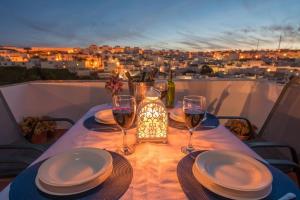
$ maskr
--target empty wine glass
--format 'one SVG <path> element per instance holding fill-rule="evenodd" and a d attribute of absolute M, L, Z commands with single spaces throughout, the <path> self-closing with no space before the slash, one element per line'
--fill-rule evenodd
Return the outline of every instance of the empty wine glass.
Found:
<path fill-rule="evenodd" d="M 183 109 L 185 121 L 185 123 L 189 131 L 188 145 L 181 148 L 182 152 L 187 154 L 195 150 L 192 144 L 192 139 L 193 131 L 205 120 L 206 114 L 206 98 L 202 96 L 185 96 L 183 100 Z"/>
<path fill-rule="evenodd" d="M 133 153 L 134 151 L 134 147 L 127 144 L 127 134 L 126 130 L 130 128 L 133 124 L 136 112 L 136 102 L 134 97 L 129 95 L 117 95 L 113 97 L 113 106 L 112 110 L 114 118 L 114 119 L 122 131 L 123 135 L 123 144 L 120 150 L 120 152 L 124 155 L 129 155 Z"/>
<path fill-rule="evenodd" d="M 154 87 L 158 92 L 159 90 L 160 95 L 160 99 L 162 100 L 166 97 L 167 93 L 167 86 L 168 88 L 167 81 L 165 80 L 156 80 L 154 83 Z"/>

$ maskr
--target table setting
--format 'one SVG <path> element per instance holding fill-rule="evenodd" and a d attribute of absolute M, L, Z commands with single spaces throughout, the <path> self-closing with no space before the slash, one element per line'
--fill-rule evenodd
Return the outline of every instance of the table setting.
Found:
<path fill-rule="evenodd" d="M 10 191 L 9 199 L 32 199 L 114 199 L 118 199 L 125 193 L 129 186 L 132 179 L 132 168 L 129 162 L 123 157 L 116 153 L 94 148 L 77 148 L 71 151 L 54 156 L 44 161 L 39 162 L 30 167 L 19 175 L 17 179 L 12 183 Z"/>
<path fill-rule="evenodd" d="M 133 95 L 113 95 L 112 104 L 106 104 L 93 107 L 59 140 L 31 165 L 25 170 L 0 194 L 0 198 L 8 197 L 12 200 L 19 199 L 56 199 L 198 199 L 239 199 L 243 200 L 262 199 L 279 199 L 287 194 L 295 199 L 300 196 L 299 188 L 287 176 L 277 169 L 269 165 L 258 155 L 220 124 L 216 116 L 206 112 L 206 98 L 202 96 L 185 96 L 180 105 L 168 110 L 159 97 L 156 90 L 150 89 L 138 105 Z"/>
<path fill-rule="evenodd" d="M 299 190 L 295 184 L 284 174 L 279 170 L 273 167 L 255 159 L 252 157 L 233 151 L 221 151 L 216 150 L 212 151 L 196 151 L 184 157 L 179 163 L 177 167 L 177 172 L 180 183 L 188 199 L 218 200 L 216 199 L 238 199 L 242 200 L 257 199 L 282 199 L 280 200 L 296 199 L 299 195 Z M 211 163 L 211 158 L 221 156 L 220 160 L 215 160 Z M 215 169 L 223 172 L 221 173 L 216 173 Z M 205 167 L 209 162 L 210 168 Z M 208 159 L 206 159 L 207 155 L 210 155 Z"/>
<path fill-rule="evenodd" d="M 92 116 L 86 119 L 83 124 L 85 128 L 86 128 L 93 131 L 102 132 L 114 132 L 119 131 L 121 130 L 115 121 L 112 112 L 111 105 L 108 105 L 108 108 L 97 112 Z M 135 128 L 135 124 L 133 124 L 131 128 Z"/>
<path fill-rule="evenodd" d="M 170 126 L 177 129 L 185 130 L 187 129 L 185 124 L 184 115 L 183 110 L 182 112 L 182 107 L 175 107 L 169 111 L 169 126 Z M 219 126 L 219 121 L 215 115 L 208 113 L 206 113 L 206 117 L 204 121 L 202 123 L 201 121 L 201 126 L 199 126 L 198 125 L 197 130 L 204 130 L 213 129 Z"/>

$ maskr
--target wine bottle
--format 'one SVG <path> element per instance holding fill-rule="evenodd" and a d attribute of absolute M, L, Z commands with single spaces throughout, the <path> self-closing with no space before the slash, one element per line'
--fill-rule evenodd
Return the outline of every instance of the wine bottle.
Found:
<path fill-rule="evenodd" d="M 172 108 L 174 107 L 175 97 L 175 83 L 173 81 L 173 74 L 171 69 L 169 72 L 168 85 L 168 87 L 166 99 L 166 107 L 168 108 Z"/>

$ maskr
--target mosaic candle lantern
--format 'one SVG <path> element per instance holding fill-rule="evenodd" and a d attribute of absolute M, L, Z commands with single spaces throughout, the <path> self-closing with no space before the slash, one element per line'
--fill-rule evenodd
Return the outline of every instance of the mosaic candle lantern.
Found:
<path fill-rule="evenodd" d="M 159 96 L 155 90 L 152 87 L 147 93 L 145 98 L 140 104 L 138 108 L 137 117 L 137 141 L 140 142 L 149 141 L 156 142 L 160 142 L 167 143 L 168 118 L 168 114 L 166 108 L 163 103 L 159 98 Z"/>

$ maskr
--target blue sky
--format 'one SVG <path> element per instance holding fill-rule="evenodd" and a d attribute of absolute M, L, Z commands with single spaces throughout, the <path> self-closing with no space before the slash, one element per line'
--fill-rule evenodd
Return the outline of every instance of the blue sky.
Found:
<path fill-rule="evenodd" d="M 0 45 L 35 46 L 64 46 L 83 47 L 92 43 L 98 44 L 138 46 L 146 48 L 193 50 L 246 49 L 255 49 L 259 39 L 259 48 L 277 48 L 280 35 L 282 35 L 282 48 L 300 48 L 300 0 L 150 0 L 60 0 L 0 0 Z"/>

